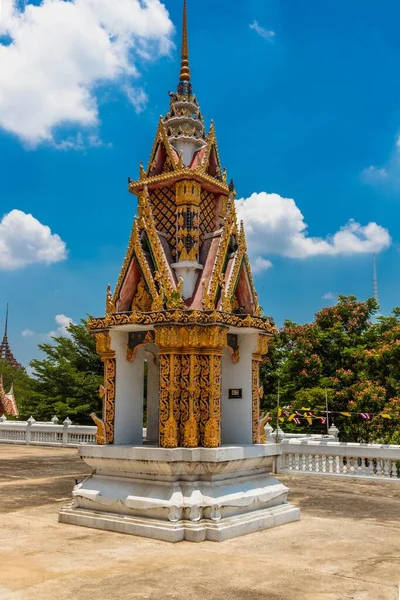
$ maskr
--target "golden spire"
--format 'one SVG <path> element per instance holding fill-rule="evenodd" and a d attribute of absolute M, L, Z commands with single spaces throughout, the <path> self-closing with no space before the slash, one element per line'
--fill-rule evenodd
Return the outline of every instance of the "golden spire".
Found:
<path fill-rule="evenodd" d="M 190 81 L 191 77 L 190 75 L 189 60 L 188 43 L 187 20 L 187 0 L 184 0 L 183 13 L 183 20 L 182 41 L 181 58 L 181 62 L 180 81 Z"/>

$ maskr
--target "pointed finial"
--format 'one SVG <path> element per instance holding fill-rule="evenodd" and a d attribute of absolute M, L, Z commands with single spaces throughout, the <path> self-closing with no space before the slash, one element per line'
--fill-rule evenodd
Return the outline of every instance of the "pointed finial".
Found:
<path fill-rule="evenodd" d="M 235 190 L 234 182 L 232 178 L 229 184 L 229 191 L 232 192 Z"/>
<path fill-rule="evenodd" d="M 7 338 L 8 332 L 8 319 L 9 305 L 7 302 L 6 309 L 6 314 L 5 325 L 4 338 Z"/>
<path fill-rule="evenodd" d="M 181 58 L 181 62 L 180 81 L 190 81 L 191 77 L 190 75 L 189 60 L 188 42 L 187 21 L 187 2 L 188 1 L 184 0 L 183 11 L 183 20 L 182 39 Z"/>

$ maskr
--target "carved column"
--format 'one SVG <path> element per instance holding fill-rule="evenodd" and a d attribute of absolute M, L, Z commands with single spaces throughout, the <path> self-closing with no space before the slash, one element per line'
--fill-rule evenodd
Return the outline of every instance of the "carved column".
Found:
<path fill-rule="evenodd" d="M 160 370 L 160 408 L 159 417 L 160 447 L 218 447 L 221 442 L 220 436 L 221 414 L 221 362 L 222 350 L 227 344 L 227 327 L 216 325 L 209 326 L 193 325 L 189 326 L 179 325 L 161 325 L 155 327 L 156 335 L 156 344 L 159 350 Z"/>
<path fill-rule="evenodd" d="M 105 431 L 105 444 L 112 444 L 114 440 L 115 399 L 116 368 L 115 353 L 111 348 L 111 339 L 108 331 L 96 334 L 96 350 L 104 364 L 104 384 L 101 388 L 101 394 L 103 401 L 102 419 Z"/>
<path fill-rule="evenodd" d="M 176 184 L 177 222 L 177 262 L 188 261 L 198 261 L 199 249 L 199 218 L 201 191 L 201 186 L 198 182 L 190 180 L 184 180 Z"/>
<path fill-rule="evenodd" d="M 253 443 L 256 444 L 260 443 L 260 399 L 262 395 L 262 389 L 260 388 L 259 373 L 260 364 L 264 361 L 268 351 L 268 337 L 259 333 L 256 352 L 252 355 L 252 435 Z"/>

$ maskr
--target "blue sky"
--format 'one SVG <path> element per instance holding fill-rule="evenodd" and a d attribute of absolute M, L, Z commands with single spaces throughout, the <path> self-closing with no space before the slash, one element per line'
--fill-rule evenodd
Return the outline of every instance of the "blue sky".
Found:
<path fill-rule="evenodd" d="M 232 177 L 247 220 L 249 251 L 260 268 L 254 277 L 264 311 L 281 324 L 286 317 L 302 323 L 331 300 L 324 295 L 354 294 L 363 300 L 372 294 L 372 253 L 376 250 L 381 303 L 384 314 L 400 303 L 399 250 L 400 135 L 399 5 L 396 1 L 345 0 L 250 0 L 233 4 L 228 0 L 188 0 L 190 57 L 193 84 L 207 123 L 214 118 L 222 162 Z M 111 7 L 103 0 L 74 0 L 67 15 L 62 0 L 28 3 L 25 15 L 12 11 L 12 0 L 3 0 L 0 27 L 0 219 L 0 308 L 10 301 L 10 338 L 16 358 L 25 364 L 38 353 L 35 345 L 66 322 L 55 317 L 61 314 L 76 321 L 85 314 L 103 315 L 106 284 L 115 284 L 122 263 L 136 206 L 135 198 L 127 193 L 127 177 L 136 178 L 140 160 L 147 164 L 160 114 L 168 110 L 168 91 L 176 87 L 179 69 L 179 40 L 182 0 L 165 0 L 169 16 L 157 0 L 151 0 L 147 11 L 134 0 L 114 0 Z"/>

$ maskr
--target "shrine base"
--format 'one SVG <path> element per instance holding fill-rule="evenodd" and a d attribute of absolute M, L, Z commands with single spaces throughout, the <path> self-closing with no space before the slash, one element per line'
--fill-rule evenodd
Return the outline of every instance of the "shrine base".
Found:
<path fill-rule="evenodd" d="M 299 509 L 288 503 L 287 496 L 289 489 L 269 474 L 272 469 L 274 461 L 280 453 L 280 446 L 273 444 L 242 446 L 225 446 L 214 449 L 167 449 L 144 446 L 81 446 L 78 453 L 93 470 L 93 474 L 74 487 L 72 504 L 62 509 L 59 516 L 60 522 L 174 542 L 185 540 L 196 542 L 207 540 L 222 541 L 298 520 L 300 516 Z"/>

